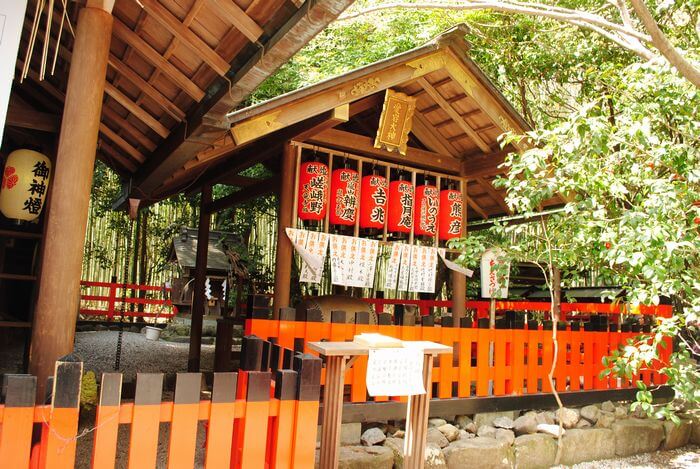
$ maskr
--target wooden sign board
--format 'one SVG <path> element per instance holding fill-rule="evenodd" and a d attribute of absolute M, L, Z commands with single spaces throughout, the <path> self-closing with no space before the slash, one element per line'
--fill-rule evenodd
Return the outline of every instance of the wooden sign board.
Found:
<path fill-rule="evenodd" d="M 416 98 L 408 96 L 406 94 L 387 89 L 374 147 L 380 149 L 384 148 L 389 151 L 398 151 L 401 155 L 406 155 L 408 135 L 412 127 L 412 120 L 416 105 Z"/>

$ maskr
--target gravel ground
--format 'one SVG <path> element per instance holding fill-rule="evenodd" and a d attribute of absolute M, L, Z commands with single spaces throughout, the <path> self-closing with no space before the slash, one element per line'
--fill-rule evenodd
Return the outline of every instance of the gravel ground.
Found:
<path fill-rule="evenodd" d="M 144 335 L 139 333 L 123 332 L 121 364 L 119 371 L 123 373 L 125 381 L 131 381 L 135 379 L 136 372 L 155 372 L 172 373 L 186 371 L 188 356 L 188 344 L 163 341 L 153 341 L 146 339 Z M 95 372 L 99 380 L 100 372 L 113 372 L 118 332 L 113 331 L 76 332 L 75 352 L 83 359 L 85 371 L 91 370 Z M 214 350 L 214 345 L 202 345 L 201 362 L 201 371 L 209 371 L 213 370 Z"/>
<path fill-rule="evenodd" d="M 579 464 L 572 466 L 572 469 L 625 469 L 629 468 L 648 469 L 700 468 L 700 447 L 691 445 L 679 449 L 640 454 L 625 458 L 621 458 L 593 461 Z M 562 469 L 565 466 L 557 466 Z"/>

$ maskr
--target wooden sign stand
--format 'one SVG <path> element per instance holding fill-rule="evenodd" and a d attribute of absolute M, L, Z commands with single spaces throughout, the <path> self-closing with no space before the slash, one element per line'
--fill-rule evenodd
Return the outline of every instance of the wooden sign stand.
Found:
<path fill-rule="evenodd" d="M 344 379 L 345 373 L 354 363 L 357 357 L 369 355 L 369 347 L 352 342 L 310 342 L 307 347 L 326 357 L 326 376 L 325 380 L 320 461 L 320 469 L 337 469 L 342 418 Z M 423 468 L 432 384 L 431 377 L 434 357 L 440 354 L 452 354 L 452 347 L 426 341 L 420 343 L 424 355 L 423 370 L 423 383 L 426 390 L 426 394 L 409 396 L 407 411 L 404 452 L 404 468 L 409 469 L 418 469 Z"/>

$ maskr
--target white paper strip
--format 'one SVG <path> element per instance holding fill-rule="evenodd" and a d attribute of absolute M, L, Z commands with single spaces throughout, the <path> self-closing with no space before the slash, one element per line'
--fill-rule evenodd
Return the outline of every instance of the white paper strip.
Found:
<path fill-rule="evenodd" d="M 397 288 L 398 278 L 401 258 L 402 244 L 400 243 L 392 243 L 390 256 L 387 262 L 385 282 L 384 288 L 393 290 Z"/>
<path fill-rule="evenodd" d="M 304 230 L 290 228 L 286 228 L 286 232 L 295 249 L 302 259 L 302 266 L 300 274 L 300 282 L 320 283 L 323 273 L 323 269 L 325 262 L 325 254 L 327 250 L 328 242 L 328 235 L 324 233 L 312 232 Z"/>
<path fill-rule="evenodd" d="M 397 289 L 404 291 L 408 289 L 409 278 L 410 268 L 410 261 L 411 251 L 413 246 L 401 244 L 401 254 L 400 267 L 398 281 L 398 285 Z"/>
<path fill-rule="evenodd" d="M 379 241 L 367 239 L 336 235 L 330 235 L 331 277 L 332 284 L 353 287 L 371 288 L 374 284 L 374 280 Z"/>
<path fill-rule="evenodd" d="M 426 394 L 423 382 L 423 351 L 418 348 L 384 348 L 382 349 L 370 349 L 367 368 L 366 381 L 367 389 L 370 396 L 400 396 Z"/>
<path fill-rule="evenodd" d="M 27 0 L 4 0 L 0 2 L 0 143 L 2 141 L 12 84 L 18 52 L 22 28 L 25 17 L 25 12 L 27 4 Z"/>
<path fill-rule="evenodd" d="M 473 271 L 447 259 L 446 256 L 446 250 L 442 248 L 438 249 L 438 253 L 440 257 L 445 264 L 449 269 L 465 275 L 471 278 L 473 275 Z"/>

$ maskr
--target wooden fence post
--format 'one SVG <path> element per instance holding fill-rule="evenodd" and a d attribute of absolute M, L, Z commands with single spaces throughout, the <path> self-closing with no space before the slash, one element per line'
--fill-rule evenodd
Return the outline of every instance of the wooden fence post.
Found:
<path fill-rule="evenodd" d="M 9 374 L 4 376 L 3 388 L 5 392 L 4 412 L 0 434 L 0 460 L 3 466 L 10 468 L 25 468 L 29 466 L 32 437 L 34 410 L 36 391 L 36 377 L 28 375 L 17 375 Z"/>
<path fill-rule="evenodd" d="M 122 382 L 122 373 L 103 373 L 101 383 L 100 396 L 100 400 L 96 415 L 95 426 L 95 433 L 92 460 L 92 468 L 114 468 L 115 464 L 119 423 L 119 416 Z"/>

